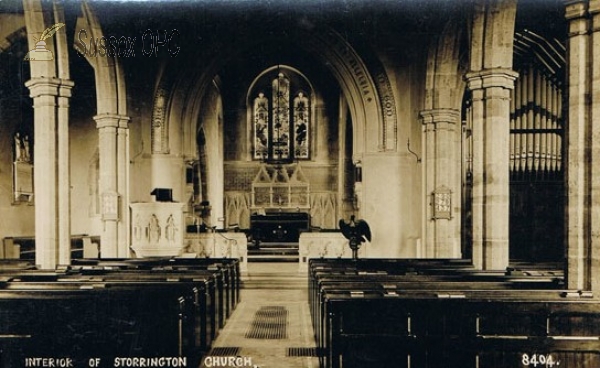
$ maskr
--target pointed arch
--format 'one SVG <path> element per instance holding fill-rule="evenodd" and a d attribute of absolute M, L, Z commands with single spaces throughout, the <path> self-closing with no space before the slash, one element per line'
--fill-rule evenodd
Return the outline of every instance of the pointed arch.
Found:
<path fill-rule="evenodd" d="M 101 211 L 104 224 L 101 236 L 102 249 L 101 254 L 105 257 L 129 257 L 129 222 L 129 118 L 127 114 L 126 86 L 123 68 L 116 55 L 104 54 L 95 51 L 92 55 L 75 42 L 74 46 L 94 69 L 96 86 L 97 110 L 94 119 L 98 128 L 99 140 L 100 171 L 98 184 L 102 206 Z M 77 35 L 81 34 L 95 40 L 105 37 L 101 23 L 97 17 L 91 4 L 84 1 L 81 6 L 83 17 L 78 19 L 76 30 Z M 117 209 L 115 215 L 113 208 Z"/>
<path fill-rule="evenodd" d="M 354 133 L 353 140 L 353 159 L 358 162 L 365 152 L 377 152 L 396 151 L 398 130 L 396 102 L 387 73 L 379 60 L 364 60 L 351 44 L 333 29 L 327 27 L 317 31 L 311 29 L 312 38 L 304 37 L 304 25 L 299 25 L 290 35 L 297 44 L 315 57 L 326 66 L 337 81 L 348 104 Z M 181 127 L 170 127 L 168 131 L 185 131 L 194 125 L 200 112 L 200 101 L 222 66 L 221 60 L 236 56 L 242 50 L 236 49 L 227 49 L 205 55 L 180 55 L 172 60 L 168 66 L 164 68 L 158 84 L 167 91 L 169 98 L 168 109 L 165 113 L 166 124 L 181 124 Z M 191 70 L 185 61 L 192 58 L 207 67 Z M 184 152 L 189 155 L 194 150 L 189 144 L 194 142 L 184 142 Z"/>

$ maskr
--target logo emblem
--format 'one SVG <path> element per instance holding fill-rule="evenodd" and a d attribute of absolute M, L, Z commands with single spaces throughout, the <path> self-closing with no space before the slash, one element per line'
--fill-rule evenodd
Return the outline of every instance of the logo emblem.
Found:
<path fill-rule="evenodd" d="M 46 48 L 46 44 L 45 40 L 53 36 L 56 32 L 59 29 L 65 25 L 64 23 L 58 23 L 44 30 L 40 38 L 36 43 L 36 47 L 28 52 L 25 56 L 23 60 L 30 61 L 49 61 L 54 60 L 54 56 L 52 52 Z"/>

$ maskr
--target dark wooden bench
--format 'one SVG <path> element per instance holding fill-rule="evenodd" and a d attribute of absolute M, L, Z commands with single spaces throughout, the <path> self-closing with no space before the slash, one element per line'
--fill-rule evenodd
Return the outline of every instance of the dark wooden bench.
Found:
<path fill-rule="evenodd" d="M 555 292 L 557 285 L 554 280 L 506 280 L 496 279 L 474 281 L 454 279 L 432 278 L 421 276 L 417 278 L 411 277 L 405 280 L 398 276 L 389 276 L 388 278 L 380 277 L 362 279 L 358 278 L 342 280 L 338 279 L 325 279 L 320 281 L 318 292 L 311 295 L 311 311 L 316 340 L 320 341 L 327 333 L 324 326 L 327 317 L 325 296 L 350 293 L 351 296 L 377 295 L 383 298 L 392 298 L 417 292 L 427 292 L 431 295 L 435 295 L 441 298 L 462 297 L 465 291 L 490 291 L 494 293 L 500 293 L 516 291 L 524 291 L 523 295 L 533 288 Z"/>
<path fill-rule="evenodd" d="M 309 301 L 312 315 L 316 316 L 322 314 L 322 296 L 324 292 L 339 290 L 360 290 L 380 292 L 390 296 L 410 290 L 455 291 L 459 292 L 465 290 L 528 290 L 532 289 L 543 290 L 556 290 L 564 287 L 563 281 L 553 278 L 531 277 L 499 276 L 463 275 L 396 275 L 374 274 L 365 275 L 349 274 L 344 275 L 334 274 L 330 275 L 322 274 L 314 279 L 309 290 Z M 319 321 L 313 318 L 313 326 L 316 332 L 320 330 Z"/>
<path fill-rule="evenodd" d="M 2 359 L 11 367 L 21 367 L 26 357 L 68 357 L 81 360 L 78 365 L 82 365 L 90 355 L 108 358 L 118 356 L 164 356 L 175 357 L 194 353 L 185 337 L 183 328 L 187 297 L 180 288 L 169 285 L 171 287 L 141 287 L 137 285 L 107 286 L 84 284 L 58 285 L 52 282 L 50 286 L 39 284 L 35 288 L 21 287 L 12 283 L 13 287 L 6 287 L 0 290 L 0 332 L 2 348 Z M 188 359 L 194 360 L 191 354 Z"/>
<path fill-rule="evenodd" d="M 0 245 L 0 259 L 12 259 L 35 260 L 35 236 L 18 236 L 16 237 L 5 237 Z M 99 252 L 100 237 L 84 234 L 76 234 L 71 236 L 71 242 L 70 246 L 71 252 L 71 258 L 83 258 L 86 253 L 93 253 L 98 256 Z"/>
<path fill-rule="evenodd" d="M 513 273 L 500 271 L 485 271 L 475 270 L 469 260 L 459 259 L 361 259 L 357 261 L 346 259 L 310 259 L 309 264 L 309 302 L 314 310 L 313 298 L 318 298 L 320 283 L 327 280 L 354 281 L 381 280 L 412 281 L 419 284 L 425 280 L 478 282 L 477 281 L 513 282 L 505 287 L 537 289 L 562 288 L 562 277 L 557 276 L 553 273 L 538 273 L 534 275 L 526 275 L 522 273 Z"/>
<path fill-rule="evenodd" d="M 226 323 L 218 318 L 222 317 L 219 312 L 220 307 L 216 291 L 217 279 L 214 274 L 206 273 L 182 273 L 178 272 L 160 273 L 156 272 L 151 274 L 136 272 L 110 272 L 100 276 L 74 275 L 59 278 L 57 284 L 61 286 L 67 283 L 81 284 L 82 283 L 106 285 L 110 287 L 125 285 L 134 285 L 138 287 L 176 287 L 183 287 L 186 292 L 186 304 L 187 308 L 184 318 L 187 323 L 182 327 L 187 327 L 185 337 L 193 336 L 190 341 L 194 341 L 193 347 L 203 352 L 207 351 L 217 336 L 219 329 Z"/>
<path fill-rule="evenodd" d="M 0 272 L 10 272 L 22 270 L 35 270 L 36 268 L 34 262 L 30 260 L 10 259 L 0 259 Z"/>
<path fill-rule="evenodd" d="M 230 295 L 226 301 L 234 307 L 239 299 L 239 292 L 226 294 L 224 290 L 239 286 L 236 260 L 227 260 L 214 266 L 207 260 L 189 260 L 165 263 L 155 259 L 146 262 L 130 260 L 84 261 L 61 272 L 32 270 L 8 270 L 0 273 L 0 310 L 12 316 L 17 323 L 26 323 L 34 326 L 24 332 L 7 323 L 6 328 L 0 332 L 0 362 L 6 362 L 2 367 L 20 367 L 23 363 L 22 357 L 43 354 L 63 354 L 75 358 L 80 351 L 82 357 L 96 351 L 109 357 L 122 356 L 182 356 L 188 359 L 188 365 L 197 365 L 202 355 L 207 352 L 219 329 L 225 322 L 225 295 Z M 94 303 L 81 304 L 81 308 L 93 311 L 92 324 L 86 327 L 85 320 L 76 315 L 71 323 L 69 316 L 79 307 L 75 306 L 82 298 L 81 293 L 93 294 L 90 298 Z M 52 334 L 49 324 L 58 329 L 63 327 L 71 331 L 64 336 L 59 332 L 56 337 L 69 342 L 54 350 L 42 348 Z M 22 300 L 34 300 L 38 310 L 47 312 L 30 315 L 30 319 L 23 319 L 17 311 L 13 312 L 13 301 L 17 306 L 27 303 Z M 47 317 L 57 315 L 56 323 L 43 322 L 42 316 Z M 113 346 L 105 337 L 109 335 L 120 342 L 118 347 Z M 67 349 L 69 345 L 83 347 L 67 354 Z M 86 328 L 100 331 L 91 333 L 85 332 Z M 107 327 L 98 327 L 103 319 Z M 121 316 L 121 309 L 130 313 Z M 138 330 L 131 330 L 132 324 L 137 326 Z M 228 282 L 224 282 L 227 273 Z"/>
<path fill-rule="evenodd" d="M 133 289 L 144 289 L 151 288 L 157 291 L 168 289 L 167 295 L 175 289 L 179 291 L 181 302 L 181 311 L 179 345 L 183 353 L 191 358 L 198 353 L 205 353 L 209 348 L 216 335 L 215 309 L 213 299 L 214 289 L 212 280 L 199 277 L 189 278 L 180 277 L 180 275 L 171 275 L 165 278 L 157 274 L 150 277 L 105 278 L 101 281 L 95 278 L 87 279 L 79 277 L 72 277 L 62 278 L 57 281 L 9 281 L 3 288 L 7 290 L 48 290 L 105 289 L 116 290 L 124 288 Z"/>
<path fill-rule="evenodd" d="M 392 296 L 376 291 L 345 290 L 324 293 L 324 326 L 319 345 L 324 353 L 322 362 L 325 367 L 355 367 L 378 366 L 411 367 L 477 367 L 486 368 L 519 367 L 525 355 L 543 354 L 545 358 L 552 356 L 555 363 L 560 362 L 560 367 L 596 367 L 600 361 L 600 302 L 593 300 L 569 300 L 560 296 L 561 292 L 528 290 L 508 291 L 491 290 L 479 291 L 472 290 L 450 293 L 414 290 Z"/>
<path fill-rule="evenodd" d="M 505 272 L 483 272 L 472 269 L 468 262 L 447 260 L 363 260 L 357 261 L 316 259 L 309 262 L 309 298 L 315 336 L 321 355 L 321 365 L 328 368 L 385 366 L 404 367 L 465 367 L 492 368 L 533 366 L 580 367 L 600 367 L 600 300 L 590 298 L 589 293 L 563 290 L 562 272 L 542 269 L 528 268 L 535 271 L 516 272 L 514 268 Z M 551 365 L 545 364 L 551 359 Z"/>
<path fill-rule="evenodd" d="M 239 260 L 235 259 L 211 259 L 189 258 L 144 258 L 140 259 L 77 259 L 72 261 L 72 269 L 77 269 L 86 274 L 99 274 L 117 269 L 122 270 L 142 270 L 151 272 L 170 271 L 188 271 L 192 272 L 202 270 L 215 273 L 216 277 L 216 302 L 219 306 L 218 310 L 220 325 L 222 327 L 226 318 L 228 318 L 240 300 L 240 279 Z"/>

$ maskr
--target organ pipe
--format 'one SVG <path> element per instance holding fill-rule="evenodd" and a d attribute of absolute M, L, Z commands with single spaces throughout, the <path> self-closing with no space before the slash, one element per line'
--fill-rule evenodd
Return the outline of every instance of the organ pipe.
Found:
<path fill-rule="evenodd" d="M 562 150 L 563 122 L 562 111 L 562 86 L 551 76 L 530 65 L 521 70 L 511 95 L 510 146 L 510 173 L 534 173 L 538 177 L 543 177 L 548 173 L 556 173 L 562 171 Z"/>
<path fill-rule="evenodd" d="M 525 73 L 521 81 L 522 89 L 523 89 L 521 103 L 521 125 L 519 129 L 523 130 L 527 130 L 527 100 L 528 96 L 527 89 L 528 85 L 527 80 L 528 80 L 527 73 Z M 520 140 L 521 162 L 520 171 L 525 171 L 527 162 L 527 134 L 519 134 Z"/>
<path fill-rule="evenodd" d="M 533 121 L 533 127 L 536 131 L 540 132 L 542 127 L 541 120 L 542 120 L 541 111 L 543 106 L 542 97 L 544 93 L 542 86 L 542 79 L 539 72 L 536 70 L 534 73 L 535 85 L 535 89 L 533 92 L 535 97 L 534 101 L 533 112 L 534 116 Z M 533 167 L 535 171 L 539 171 L 541 162 L 541 151 L 540 153 L 541 145 L 541 134 L 533 133 Z"/>
<path fill-rule="evenodd" d="M 534 154 L 533 150 L 534 140 L 534 136 L 531 132 L 533 131 L 534 127 L 534 121 L 535 119 L 533 107 L 534 107 L 535 85 L 535 76 L 533 72 L 533 68 L 530 67 L 527 80 L 527 88 L 528 92 L 527 97 L 527 124 L 526 143 L 527 163 L 526 167 L 528 171 L 533 171 L 533 158 Z"/>
<path fill-rule="evenodd" d="M 548 116 L 548 101 L 549 89 L 548 80 L 540 76 L 541 90 L 541 100 L 545 108 L 541 108 L 540 119 L 540 128 L 542 132 L 540 135 L 540 166 L 539 170 L 543 171 L 547 169 L 548 155 L 548 151 L 546 142 L 548 133 L 547 132 L 548 126 L 547 122 Z"/>

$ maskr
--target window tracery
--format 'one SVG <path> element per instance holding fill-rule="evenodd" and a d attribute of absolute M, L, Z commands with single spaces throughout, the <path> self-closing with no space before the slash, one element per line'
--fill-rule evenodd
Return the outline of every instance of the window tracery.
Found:
<path fill-rule="evenodd" d="M 311 150 L 310 143 L 311 122 L 310 93 L 306 83 L 302 83 L 301 78 L 293 73 L 287 74 L 280 71 L 275 75 L 270 74 L 261 78 L 252 92 L 251 105 L 252 110 L 251 114 L 253 127 L 253 159 L 268 161 L 290 161 L 300 159 L 309 159 Z"/>

